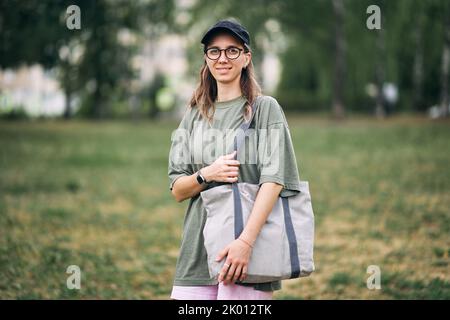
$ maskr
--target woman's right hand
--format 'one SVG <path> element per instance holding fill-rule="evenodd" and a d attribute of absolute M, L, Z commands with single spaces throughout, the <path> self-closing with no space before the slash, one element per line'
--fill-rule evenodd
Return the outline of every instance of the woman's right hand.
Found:
<path fill-rule="evenodd" d="M 207 182 L 213 182 L 211 181 L 222 182 L 228 182 L 230 183 L 237 182 L 239 171 L 240 162 L 234 159 L 236 152 L 235 150 L 231 153 L 226 155 L 221 156 L 215 160 L 212 164 L 201 169 L 201 171 Z"/>

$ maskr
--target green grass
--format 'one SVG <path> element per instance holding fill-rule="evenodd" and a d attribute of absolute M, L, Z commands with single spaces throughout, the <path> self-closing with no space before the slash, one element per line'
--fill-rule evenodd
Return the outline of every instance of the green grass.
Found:
<path fill-rule="evenodd" d="M 174 122 L 48 122 L 0 122 L 0 299 L 121 299 L 167 299 L 170 293 L 187 201 L 180 204 L 173 199 L 168 189 L 167 162 L 171 133 L 178 124 Z M 354 118 L 338 123 L 323 118 L 287 115 L 302 180 L 309 180 L 316 218 L 315 273 L 307 278 L 285 281 L 282 290 L 275 293 L 276 299 L 429 299 L 450 299 L 449 257 L 450 253 L 450 121 L 433 122 L 424 118 L 404 116 L 382 121 L 366 118 Z M 66 285 L 68 265 L 77 265 L 82 269 L 81 290 L 68 290 Z M 378 265 L 381 270 L 381 290 L 368 290 L 366 285 L 368 265 Z"/>

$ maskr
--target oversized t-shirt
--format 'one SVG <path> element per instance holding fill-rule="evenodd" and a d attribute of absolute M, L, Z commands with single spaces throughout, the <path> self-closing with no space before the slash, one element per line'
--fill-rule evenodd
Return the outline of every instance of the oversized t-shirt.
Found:
<path fill-rule="evenodd" d="M 261 185 L 266 182 L 274 182 L 284 186 L 279 196 L 285 197 L 297 194 L 300 190 L 297 163 L 286 117 L 281 107 L 273 97 L 263 96 L 257 100 L 258 108 L 249 129 L 245 141 L 240 148 L 237 159 L 240 163 L 238 181 Z M 173 185 L 178 178 L 194 174 L 200 169 L 213 163 L 218 157 L 232 152 L 234 138 L 244 120 L 244 112 L 246 104 L 246 98 L 242 96 L 231 100 L 222 102 L 216 102 L 213 120 L 210 125 L 201 115 L 197 107 L 187 108 L 177 130 L 172 133 L 168 167 L 169 189 L 172 190 Z M 217 284 L 217 280 L 209 275 L 206 250 L 204 246 L 203 231 L 207 215 L 199 193 L 190 199 L 184 218 L 183 232 L 180 253 L 177 261 L 174 285 L 181 286 L 212 285 Z M 281 288 L 281 281 L 259 284 L 251 284 L 255 289 L 264 291 L 277 290 Z M 213 187 L 214 183 L 208 186 Z"/>

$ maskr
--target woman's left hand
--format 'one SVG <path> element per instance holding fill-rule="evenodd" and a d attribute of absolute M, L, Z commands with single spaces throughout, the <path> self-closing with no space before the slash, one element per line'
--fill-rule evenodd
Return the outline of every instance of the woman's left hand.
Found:
<path fill-rule="evenodd" d="M 226 256 L 226 260 L 222 269 L 219 274 L 218 281 L 221 282 L 223 281 L 225 285 L 232 282 L 236 282 L 237 280 L 242 281 L 246 278 L 248 265 L 250 259 L 252 248 L 249 244 L 247 244 L 243 241 L 236 239 L 221 251 L 215 261 L 220 261 Z"/>

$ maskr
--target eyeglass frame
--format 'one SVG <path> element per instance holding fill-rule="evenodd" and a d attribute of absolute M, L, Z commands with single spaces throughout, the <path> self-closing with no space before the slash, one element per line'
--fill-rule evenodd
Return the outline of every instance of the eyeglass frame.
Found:
<path fill-rule="evenodd" d="M 241 55 L 241 52 L 244 51 L 244 53 L 248 53 L 250 51 L 244 47 L 244 49 L 233 46 L 230 46 L 224 49 L 221 49 L 217 47 L 211 47 L 207 49 L 204 50 L 204 54 L 206 55 L 208 59 L 215 61 L 219 60 L 222 55 L 222 51 L 224 51 L 227 59 L 234 60 L 238 59 Z M 231 58 L 227 56 L 226 50 L 230 49 L 233 48 L 239 50 L 239 55 L 235 58 Z M 220 53 L 218 57 L 215 59 L 209 58 L 207 51 L 211 49 L 215 49 L 219 50 Z"/>

